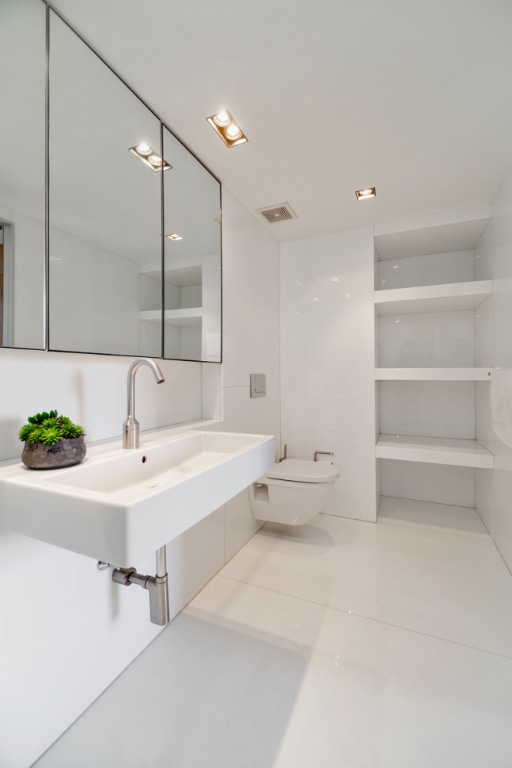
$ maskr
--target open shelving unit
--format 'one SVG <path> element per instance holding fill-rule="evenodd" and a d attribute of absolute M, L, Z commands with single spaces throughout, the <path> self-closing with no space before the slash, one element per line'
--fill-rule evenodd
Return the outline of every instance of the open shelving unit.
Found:
<path fill-rule="evenodd" d="M 385 460 L 381 468 L 387 479 L 383 503 L 387 510 L 407 498 L 414 499 L 414 481 L 405 479 L 398 461 L 403 463 L 403 473 L 410 471 L 422 478 L 417 503 L 439 502 L 441 491 L 428 500 L 429 486 L 443 485 L 436 480 L 454 471 L 453 486 L 470 485 L 467 473 L 477 469 L 492 469 L 495 457 L 475 439 L 474 388 L 477 382 L 490 382 L 492 368 L 475 366 L 475 324 L 479 308 L 492 294 L 492 279 L 474 279 L 476 270 L 479 277 L 486 277 L 484 265 L 476 268 L 475 247 L 489 220 L 481 209 L 473 217 L 465 212 L 460 221 L 445 222 L 441 225 L 409 227 L 392 232 L 384 226 L 382 235 L 376 230 L 375 245 L 378 258 L 374 299 L 377 330 L 377 342 L 375 375 L 379 417 L 378 434 L 381 422 L 385 427 L 376 439 L 376 460 Z M 465 501 L 457 500 L 461 507 L 467 508 Z M 412 434 L 405 434 L 410 421 Z"/>

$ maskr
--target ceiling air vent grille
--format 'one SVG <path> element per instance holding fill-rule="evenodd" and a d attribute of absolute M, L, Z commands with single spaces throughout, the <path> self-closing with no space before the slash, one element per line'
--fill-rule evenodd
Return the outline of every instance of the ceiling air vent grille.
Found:
<path fill-rule="evenodd" d="M 287 202 L 267 208 L 257 210 L 269 223 L 274 223 L 297 218 L 296 214 L 295 214 Z"/>

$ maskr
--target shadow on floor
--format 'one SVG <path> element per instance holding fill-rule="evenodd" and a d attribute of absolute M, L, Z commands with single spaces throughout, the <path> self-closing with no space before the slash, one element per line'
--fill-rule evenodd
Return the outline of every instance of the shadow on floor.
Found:
<path fill-rule="evenodd" d="M 183 613 L 175 619 L 129 667 L 33 766 L 39 768 L 200 768 L 268 768 L 274 764 L 308 663 L 307 652 L 283 646 L 283 641 L 240 626 L 214 623 L 211 618 Z"/>

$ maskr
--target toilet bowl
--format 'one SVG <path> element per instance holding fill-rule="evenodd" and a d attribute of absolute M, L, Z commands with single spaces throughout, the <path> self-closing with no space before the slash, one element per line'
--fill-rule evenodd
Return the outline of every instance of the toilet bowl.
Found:
<path fill-rule="evenodd" d="M 253 517 L 258 520 L 295 525 L 302 525 L 313 519 L 325 508 L 335 481 L 340 473 L 339 468 L 328 463 L 294 459 L 286 459 L 273 465 L 272 469 L 249 487 L 250 506 Z"/>

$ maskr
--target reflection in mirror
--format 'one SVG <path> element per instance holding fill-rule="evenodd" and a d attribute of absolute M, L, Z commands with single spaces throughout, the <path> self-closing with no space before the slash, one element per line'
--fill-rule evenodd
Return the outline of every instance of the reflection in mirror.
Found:
<path fill-rule="evenodd" d="M 0 248 L 0 346 L 39 349 L 45 349 L 44 297 L 45 257 L 45 5 L 39 0 L 0 0 L 0 106 L 2 117 L 0 121 L 0 225 L 2 238 Z"/>
<path fill-rule="evenodd" d="M 49 346 L 51 350 L 117 354 L 154 357 L 161 357 L 161 318 L 150 323 L 141 321 L 141 311 L 151 299 L 151 307 L 161 313 L 161 288 L 141 281 L 143 265 L 161 263 L 161 173 L 156 155 L 160 154 L 160 122 L 126 86 L 57 15 L 51 12 L 50 25 L 50 205 Z M 174 171 L 166 169 L 164 177 Z"/>
<path fill-rule="evenodd" d="M 221 362 L 221 237 L 220 214 L 220 184 L 188 150 L 164 127 L 164 156 L 174 169 L 164 176 L 164 358 Z"/>

